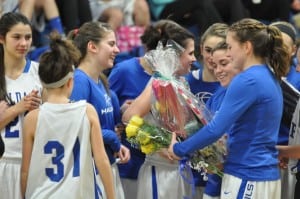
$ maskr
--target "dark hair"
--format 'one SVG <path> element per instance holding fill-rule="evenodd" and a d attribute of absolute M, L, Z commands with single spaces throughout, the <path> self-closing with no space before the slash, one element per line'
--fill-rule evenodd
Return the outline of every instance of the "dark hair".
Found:
<path fill-rule="evenodd" d="M 50 35 L 50 51 L 46 52 L 41 56 L 40 61 L 38 73 L 40 78 L 42 82 L 47 84 L 56 82 L 60 80 L 64 77 L 70 72 L 74 70 L 73 68 L 75 63 L 79 60 L 80 56 L 80 52 L 73 44 L 70 40 L 62 40 L 61 35 L 56 32 L 52 32 Z"/>
<path fill-rule="evenodd" d="M 296 43 L 296 38 L 297 32 L 295 28 L 291 23 L 284 21 L 279 21 L 269 24 L 276 27 L 280 30 L 280 31 L 286 34 L 290 37 L 294 44 Z"/>
<path fill-rule="evenodd" d="M 253 52 L 255 56 L 265 59 L 265 62 L 269 64 L 273 69 L 274 72 L 277 79 L 279 79 L 287 74 L 289 70 L 290 65 L 290 57 L 286 46 L 284 45 L 281 32 L 280 33 L 279 29 L 273 26 L 267 26 L 260 22 L 254 19 L 246 18 L 234 23 L 230 26 L 229 31 L 235 33 L 234 38 L 241 43 L 247 42 L 248 41 L 252 44 L 253 48 Z"/>
<path fill-rule="evenodd" d="M 4 14 L 0 19 L 0 37 L 4 40 L 7 34 L 12 28 L 14 26 L 20 23 L 31 26 L 31 25 L 28 19 L 23 15 L 19 13 L 11 12 Z M 10 103 L 10 99 L 7 94 L 5 76 L 4 56 L 4 51 L 3 44 L 0 43 L 0 100 L 5 100 L 9 103 Z"/>
<path fill-rule="evenodd" d="M 98 43 L 109 33 L 114 31 L 108 23 L 99 22 L 99 21 L 94 22 L 90 21 L 92 22 L 87 22 L 85 23 L 78 29 L 73 30 L 69 32 L 68 37 L 69 39 L 73 40 L 74 43 L 81 53 L 81 57 L 79 61 L 79 62 L 86 56 L 87 52 L 87 46 L 88 42 L 92 41 L 96 43 Z M 105 75 L 104 74 L 100 74 L 99 78 L 100 78 L 108 94 L 110 94 L 109 89 L 108 81 Z M 77 67 L 79 63 L 77 63 L 76 66 Z"/>
<path fill-rule="evenodd" d="M 165 19 L 166 20 L 161 20 L 147 28 L 141 38 L 142 43 L 145 45 L 148 51 L 151 50 L 155 49 L 157 46 L 159 41 L 161 41 L 164 47 L 167 43 L 169 39 L 174 41 L 184 48 L 186 47 L 187 43 L 187 39 L 193 39 L 194 41 L 194 35 L 183 27 L 178 24 L 174 21 Z"/>

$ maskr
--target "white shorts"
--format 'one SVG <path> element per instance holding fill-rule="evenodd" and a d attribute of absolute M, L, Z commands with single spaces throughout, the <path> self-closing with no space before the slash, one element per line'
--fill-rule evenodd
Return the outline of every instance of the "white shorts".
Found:
<path fill-rule="evenodd" d="M 281 197 L 281 180 L 269 181 L 246 181 L 234 176 L 228 174 L 224 174 L 224 176 L 222 180 L 221 195 L 221 199 L 280 199 Z"/>
<path fill-rule="evenodd" d="M 204 193 L 203 195 L 203 199 L 220 199 L 220 196 L 214 196 L 216 197 L 210 196 Z"/>
<path fill-rule="evenodd" d="M 121 177 L 121 182 L 124 190 L 124 194 L 126 199 L 137 199 L 137 181 L 136 179 L 122 178 Z"/>
<path fill-rule="evenodd" d="M 117 166 L 116 163 L 112 164 L 111 167 L 113 176 L 115 192 L 116 196 L 117 199 L 125 199 L 124 192 L 120 179 L 119 171 Z M 102 192 L 102 198 L 104 199 L 108 198 L 106 196 L 104 187 L 99 174 L 97 178 L 96 179 L 97 184 L 99 185 Z"/>
<path fill-rule="evenodd" d="M 7 199 L 21 199 L 21 193 L 20 178 L 21 160 L 19 159 L 9 160 L 11 159 L 2 158 L 0 161 L 0 198 Z"/>
<path fill-rule="evenodd" d="M 141 167 L 139 171 L 138 177 L 137 198 L 139 199 L 143 198 L 144 199 L 153 199 L 155 194 L 158 199 L 185 198 L 183 196 L 191 197 L 191 188 L 188 183 L 185 182 L 183 178 L 180 174 L 178 170 L 179 166 L 178 161 L 174 161 L 172 164 L 168 159 L 162 158 L 159 154 L 155 153 L 152 155 L 147 155 L 144 163 Z"/>
<path fill-rule="evenodd" d="M 283 199 L 287 199 L 291 198 L 292 199 L 294 198 L 294 194 L 296 179 L 295 175 L 291 173 L 289 169 L 281 169 L 281 198 Z"/>

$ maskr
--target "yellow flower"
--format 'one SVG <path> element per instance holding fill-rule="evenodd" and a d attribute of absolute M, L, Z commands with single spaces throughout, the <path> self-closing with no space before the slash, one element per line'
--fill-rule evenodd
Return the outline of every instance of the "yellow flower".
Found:
<path fill-rule="evenodd" d="M 139 127 L 131 124 L 128 124 L 126 127 L 125 132 L 126 130 L 126 135 L 128 138 L 136 136 L 138 131 Z"/>
<path fill-rule="evenodd" d="M 143 125 L 144 121 L 142 118 L 136 115 L 134 116 L 132 116 L 129 122 L 129 124 L 136 125 L 134 126 L 141 127 L 139 126 Z"/>
<path fill-rule="evenodd" d="M 139 130 L 138 132 L 137 139 L 141 145 L 145 145 L 149 143 L 150 141 L 150 134 L 142 130 Z"/>
<path fill-rule="evenodd" d="M 149 154 L 154 152 L 155 150 L 155 145 L 153 143 L 149 143 L 145 145 L 141 145 L 141 151 L 146 154 Z"/>

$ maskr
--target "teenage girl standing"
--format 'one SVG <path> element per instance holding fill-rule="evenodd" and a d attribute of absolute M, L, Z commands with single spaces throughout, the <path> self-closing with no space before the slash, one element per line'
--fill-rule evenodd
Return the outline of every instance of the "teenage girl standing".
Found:
<path fill-rule="evenodd" d="M 38 63 L 30 61 L 26 56 L 31 46 L 32 40 L 32 31 L 30 23 L 26 17 L 17 13 L 5 13 L 0 20 L 0 100 L 6 100 L 9 106 L 9 108 L 4 112 L 0 123 L 1 135 L 5 145 L 5 152 L 0 162 L 0 171 L 1 175 L 0 182 L 0 192 L 2 198 L 12 198 L 16 199 L 21 198 L 20 183 L 20 168 L 22 156 L 22 128 L 24 116 L 27 112 L 39 107 L 41 100 L 41 95 L 42 87 L 38 75 Z"/>

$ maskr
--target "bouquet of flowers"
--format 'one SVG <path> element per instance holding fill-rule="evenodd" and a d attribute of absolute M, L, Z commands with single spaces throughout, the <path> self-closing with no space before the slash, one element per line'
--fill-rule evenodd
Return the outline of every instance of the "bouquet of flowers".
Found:
<path fill-rule="evenodd" d="M 224 164 L 225 156 L 227 155 L 226 142 L 226 137 L 224 134 L 224 136 L 214 143 L 200 150 L 195 151 L 190 157 L 188 163 L 190 167 L 200 172 L 203 172 L 204 177 L 206 177 L 206 175 L 205 175 L 207 172 L 216 174 L 220 176 L 221 177 L 223 177 L 222 166 L 223 162 Z"/>
<path fill-rule="evenodd" d="M 155 121 L 151 122 L 136 116 L 132 117 L 126 128 L 126 133 L 128 141 L 132 144 L 140 148 L 142 152 L 149 154 L 157 151 L 163 148 L 168 148 L 171 141 L 171 132 L 176 132 L 179 140 L 185 139 L 191 136 L 205 125 L 211 120 L 212 115 L 203 102 L 198 100 L 190 91 L 187 83 L 176 76 L 176 72 L 182 67 L 178 58 L 182 48 L 174 42 L 170 42 L 166 47 L 158 46 L 156 50 L 148 52 L 145 56 L 155 72 L 151 83 L 152 89 L 152 94 L 151 113 Z M 209 146 L 192 154 L 188 162 L 189 166 L 195 169 L 221 174 L 221 172 L 217 165 L 223 162 L 226 151 L 225 144 L 221 140 Z"/>
<path fill-rule="evenodd" d="M 126 127 L 125 131 L 126 131 L 127 140 L 132 144 L 137 147 L 140 148 L 143 153 L 148 154 L 155 152 L 161 149 L 162 148 L 166 148 L 169 146 L 171 139 L 172 136 L 170 132 L 169 132 L 163 128 L 152 125 L 139 116 L 133 116 L 130 120 Z"/>

